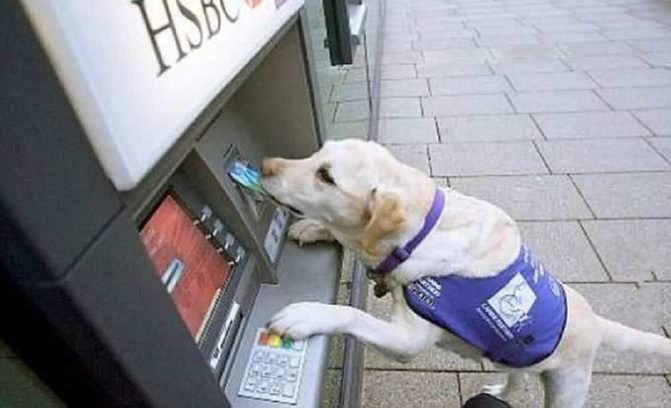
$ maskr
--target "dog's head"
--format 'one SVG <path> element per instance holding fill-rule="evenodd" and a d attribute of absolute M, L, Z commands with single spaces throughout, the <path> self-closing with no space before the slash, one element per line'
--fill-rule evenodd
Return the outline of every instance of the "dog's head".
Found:
<path fill-rule="evenodd" d="M 277 201 L 293 210 L 296 214 L 321 221 L 339 237 L 356 244 L 357 248 L 371 255 L 376 252 L 379 241 L 400 231 L 406 222 L 408 209 L 412 201 L 413 190 L 423 183 L 415 181 L 421 178 L 424 183 L 429 179 L 418 171 L 400 163 L 384 148 L 376 143 L 352 139 L 348 140 L 327 142 L 320 150 L 308 158 L 297 160 L 276 158 L 264 160 L 262 166 L 263 186 Z"/>

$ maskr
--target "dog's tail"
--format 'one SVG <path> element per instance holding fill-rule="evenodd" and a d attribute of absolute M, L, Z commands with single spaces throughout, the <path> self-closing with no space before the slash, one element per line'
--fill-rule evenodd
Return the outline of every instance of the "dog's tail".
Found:
<path fill-rule="evenodd" d="M 619 351 L 631 351 L 648 354 L 660 354 L 666 356 L 671 357 L 671 339 L 652 333 L 641 331 L 607 319 L 597 315 L 598 323 L 601 327 L 603 335 L 602 340 L 603 344 Z"/>

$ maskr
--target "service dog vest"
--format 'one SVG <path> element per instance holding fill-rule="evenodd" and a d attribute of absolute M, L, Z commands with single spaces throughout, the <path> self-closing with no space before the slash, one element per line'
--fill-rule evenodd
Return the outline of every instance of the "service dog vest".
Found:
<path fill-rule="evenodd" d="M 442 277 L 424 277 L 407 285 L 404 289 L 405 298 L 409 306 L 415 313 L 452 333 L 479 350 L 491 361 L 513 367 L 526 367 L 542 361 L 555 350 L 561 338 L 567 319 L 566 298 L 562 284 L 554 279 L 534 257 L 527 247 L 523 246 L 517 259 L 501 273 L 489 278 L 469 278 L 453 275 Z"/>

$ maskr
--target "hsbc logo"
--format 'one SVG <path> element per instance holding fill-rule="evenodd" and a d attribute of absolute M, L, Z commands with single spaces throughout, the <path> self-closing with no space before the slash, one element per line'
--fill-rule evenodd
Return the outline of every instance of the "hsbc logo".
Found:
<path fill-rule="evenodd" d="M 130 0 L 136 7 L 141 16 L 148 39 L 153 49 L 158 68 L 157 76 L 161 76 L 173 66 L 178 63 L 204 45 L 204 43 L 219 34 L 224 24 L 236 24 L 240 17 L 241 7 L 247 7 L 253 10 L 265 0 Z"/>

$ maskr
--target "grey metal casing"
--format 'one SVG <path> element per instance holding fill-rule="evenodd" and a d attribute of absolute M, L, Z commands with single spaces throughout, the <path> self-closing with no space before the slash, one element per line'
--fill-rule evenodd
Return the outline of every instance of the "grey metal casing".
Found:
<path fill-rule="evenodd" d="M 271 108 L 291 119 L 283 124 L 306 142 L 282 141 L 272 137 L 258 151 L 258 155 L 304 156 L 320 145 L 303 42 L 293 19 L 246 72 L 217 98 L 140 187 L 133 192 L 119 195 L 107 180 L 87 142 L 85 135 L 22 10 L 14 3 L 0 5 L 2 38 L 10 39 L 13 66 L 2 68 L 2 83 L 7 85 L 1 99 L 3 142 L 0 146 L 1 171 L 0 194 L 2 248 L 0 252 L 2 293 L 14 293 L 12 312 L 25 317 L 22 327 L 3 327 L 3 335 L 12 330 L 11 343 L 38 373 L 61 368 L 62 376 L 44 376 L 68 404 L 96 406 L 228 406 L 227 400 L 201 356 L 155 273 L 138 235 L 138 220 L 152 197 L 179 167 L 189 170 L 183 159 L 189 156 L 196 141 L 236 90 L 251 119 L 264 118 L 263 123 L 256 123 L 255 134 L 269 135 L 273 131 L 268 114 Z M 333 301 L 337 270 L 338 249 L 331 247 L 312 253 L 306 250 L 293 254 L 293 262 L 327 260 L 314 300 Z M 287 71 L 301 81 L 276 82 L 272 88 L 273 64 L 254 72 L 288 32 L 293 41 L 275 55 L 292 67 L 301 69 Z M 47 333 L 40 347 L 62 347 L 69 365 L 53 368 L 53 361 L 32 359 L 35 333 Z M 249 273 L 241 283 L 236 299 L 246 304 L 246 313 L 267 315 L 269 306 L 250 307 L 260 283 L 257 276 Z M 79 393 L 67 380 L 73 371 L 82 373 Z M 279 103 L 298 91 L 300 95 L 292 105 Z M 36 316 L 44 319 L 49 328 L 36 327 Z M 318 355 L 325 355 L 324 343 L 317 340 Z M 258 73 L 260 82 L 243 81 Z M 264 96 L 264 82 L 274 96 Z M 266 293 L 273 293 L 265 284 L 259 288 Z M 246 320 L 247 328 L 261 320 Z M 92 387 L 92 393 L 83 392 L 83 387 Z M 197 184 L 198 176 L 194 171 L 192 181 Z M 197 186 L 207 191 L 212 185 Z M 292 297 L 280 297 L 283 304 Z M 317 357 L 317 368 L 324 366 Z"/>

